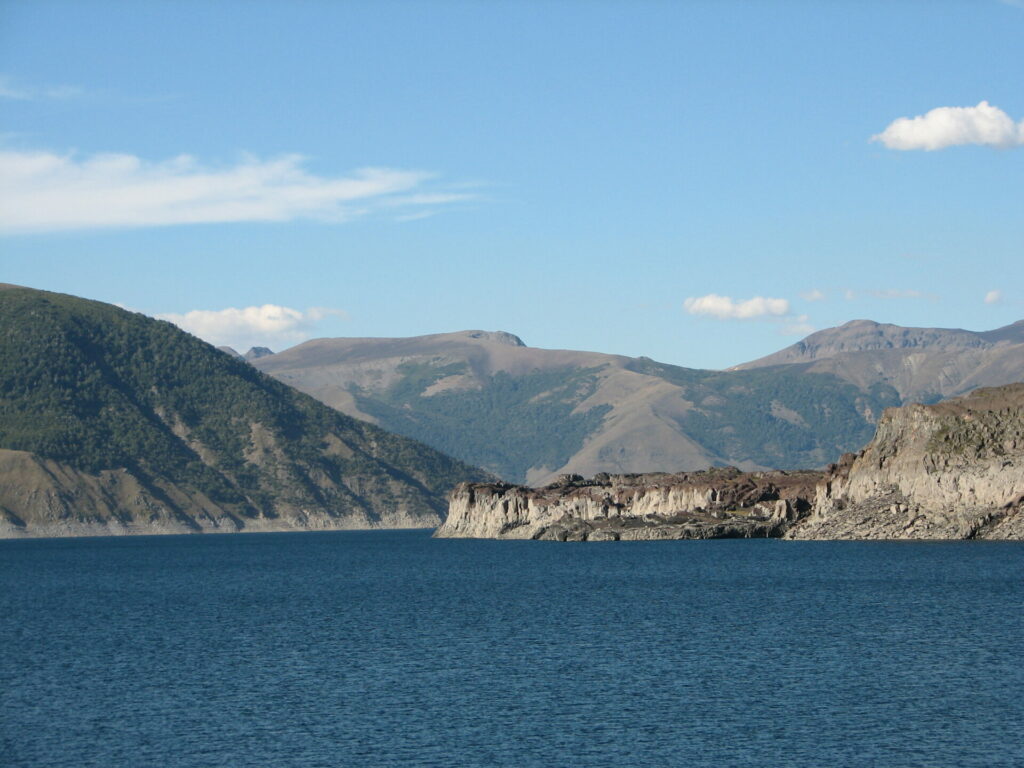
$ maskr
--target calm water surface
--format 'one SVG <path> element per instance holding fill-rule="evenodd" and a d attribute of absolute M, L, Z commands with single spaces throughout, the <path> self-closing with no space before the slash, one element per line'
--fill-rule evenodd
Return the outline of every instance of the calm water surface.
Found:
<path fill-rule="evenodd" d="M 911 544 L 738 541 L 590 544 L 433 540 L 423 531 L 0 541 L 0 765 L 7 766 L 682 766 L 1022 766 L 1024 758 L 1024 545 L 996 543 Z"/>

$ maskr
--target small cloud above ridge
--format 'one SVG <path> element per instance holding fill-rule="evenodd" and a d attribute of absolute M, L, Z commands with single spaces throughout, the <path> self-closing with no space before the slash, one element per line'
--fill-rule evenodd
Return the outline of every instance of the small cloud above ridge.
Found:
<path fill-rule="evenodd" d="M 242 352 L 253 346 L 268 346 L 277 351 L 308 339 L 318 323 L 329 317 L 347 319 L 348 315 L 344 310 L 324 307 L 313 307 L 303 311 L 275 304 L 238 308 L 231 307 L 219 310 L 193 310 L 183 313 L 170 313 L 156 314 L 157 318 L 169 321 L 186 331 L 216 346 L 231 346 Z"/>
<path fill-rule="evenodd" d="M 689 297 L 684 302 L 684 308 L 690 315 L 703 315 L 723 319 L 738 319 L 745 320 L 787 316 L 790 312 L 790 304 L 786 299 L 757 296 L 747 300 L 735 300 L 730 297 L 711 293 L 701 297 Z"/>
<path fill-rule="evenodd" d="M 781 298 L 756 296 L 749 299 L 736 300 L 731 297 L 712 293 L 704 296 L 687 298 L 682 306 L 689 315 L 712 317 L 720 320 L 765 321 L 781 323 L 780 332 L 786 335 L 806 335 L 817 329 L 809 323 L 809 318 L 807 314 L 793 315 L 789 300 Z"/>
<path fill-rule="evenodd" d="M 985 304 L 991 305 L 1000 303 L 1003 298 L 1003 292 L 1000 290 L 991 290 L 986 293 L 983 300 Z"/>

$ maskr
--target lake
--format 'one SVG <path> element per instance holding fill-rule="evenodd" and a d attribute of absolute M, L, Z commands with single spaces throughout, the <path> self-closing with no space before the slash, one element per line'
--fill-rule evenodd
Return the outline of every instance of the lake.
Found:
<path fill-rule="evenodd" d="M 1024 544 L 996 542 L 916 543 L 796 542 L 753 540 L 568 544 L 510 541 L 433 540 L 425 530 L 0 541 L 0 763 L 4 766 L 262 766 L 814 766 L 1024 766 Z"/>

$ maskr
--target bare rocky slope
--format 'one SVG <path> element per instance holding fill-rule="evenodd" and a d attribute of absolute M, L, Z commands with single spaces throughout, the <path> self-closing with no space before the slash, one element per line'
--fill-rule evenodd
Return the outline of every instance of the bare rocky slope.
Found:
<path fill-rule="evenodd" d="M 0 288 L 0 537 L 437 526 L 446 510 L 445 494 L 457 481 L 490 476 L 421 444 L 334 411 L 168 324 L 100 302 L 13 286 Z"/>
<path fill-rule="evenodd" d="M 914 405 L 886 410 L 873 439 L 863 450 L 822 471 L 744 473 L 732 468 L 678 474 L 600 475 L 590 480 L 571 475 L 539 489 L 501 483 L 461 484 L 451 493 L 448 517 L 435 535 L 442 537 L 511 538 L 570 540 L 598 540 L 775 537 L 806 539 L 1024 539 L 1024 383 L 982 390 L 960 398 L 931 406 Z"/>
<path fill-rule="evenodd" d="M 509 332 L 469 331 L 410 338 L 319 339 L 252 361 L 253 365 L 341 411 L 424 442 L 513 483 L 543 485 L 564 474 L 581 474 L 691 471 L 730 464 L 745 470 L 822 467 L 867 443 L 884 408 L 915 401 L 933 402 L 974 388 L 1024 380 L 1024 322 L 985 333 L 938 329 L 916 329 L 856 321 L 815 334 L 778 354 L 724 372 L 690 369 L 645 359 L 588 352 L 531 348 Z"/>

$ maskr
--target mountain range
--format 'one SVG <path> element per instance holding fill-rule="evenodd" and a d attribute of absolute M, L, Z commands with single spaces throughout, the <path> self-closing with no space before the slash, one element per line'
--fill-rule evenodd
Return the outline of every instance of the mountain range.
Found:
<path fill-rule="evenodd" d="M 860 320 L 814 334 L 778 353 L 723 371 L 683 368 L 644 358 L 528 347 L 512 333 L 471 331 L 398 339 L 316 339 L 278 353 L 256 347 L 245 355 L 211 346 L 167 323 L 96 301 L 15 286 L 0 287 L 0 536 L 434 526 L 447 514 L 446 494 L 458 482 L 510 481 L 542 486 L 564 474 L 683 472 L 730 464 L 748 471 L 821 467 L 869 441 L 883 409 L 913 401 L 933 402 L 974 389 L 1024 380 L 1024 321 L 988 332 L 897 327 Z"/>
<path fill-rule="evenodd" d="M 859 320 L 818 332 L 772 355 L 722 371 L 686 368 L 638 358 L 590 352 L 531 348 L 510 332 L 467 331 L 407 338 L 345 338 L 312 340 L 275 354 L 250 359 L 257 368 L 345 413 L 418 440 L 512 482 L 543 485 L 563 474 L 688 471 L 730 464 L 746 470 L 822 467 L 867 443 L 884 408 L 912 402 L 930 403 L 983 386 L 994 386 L 1024 380 L 1024 321 L 983 333 L 954 329 L 910 328 Z"/>

